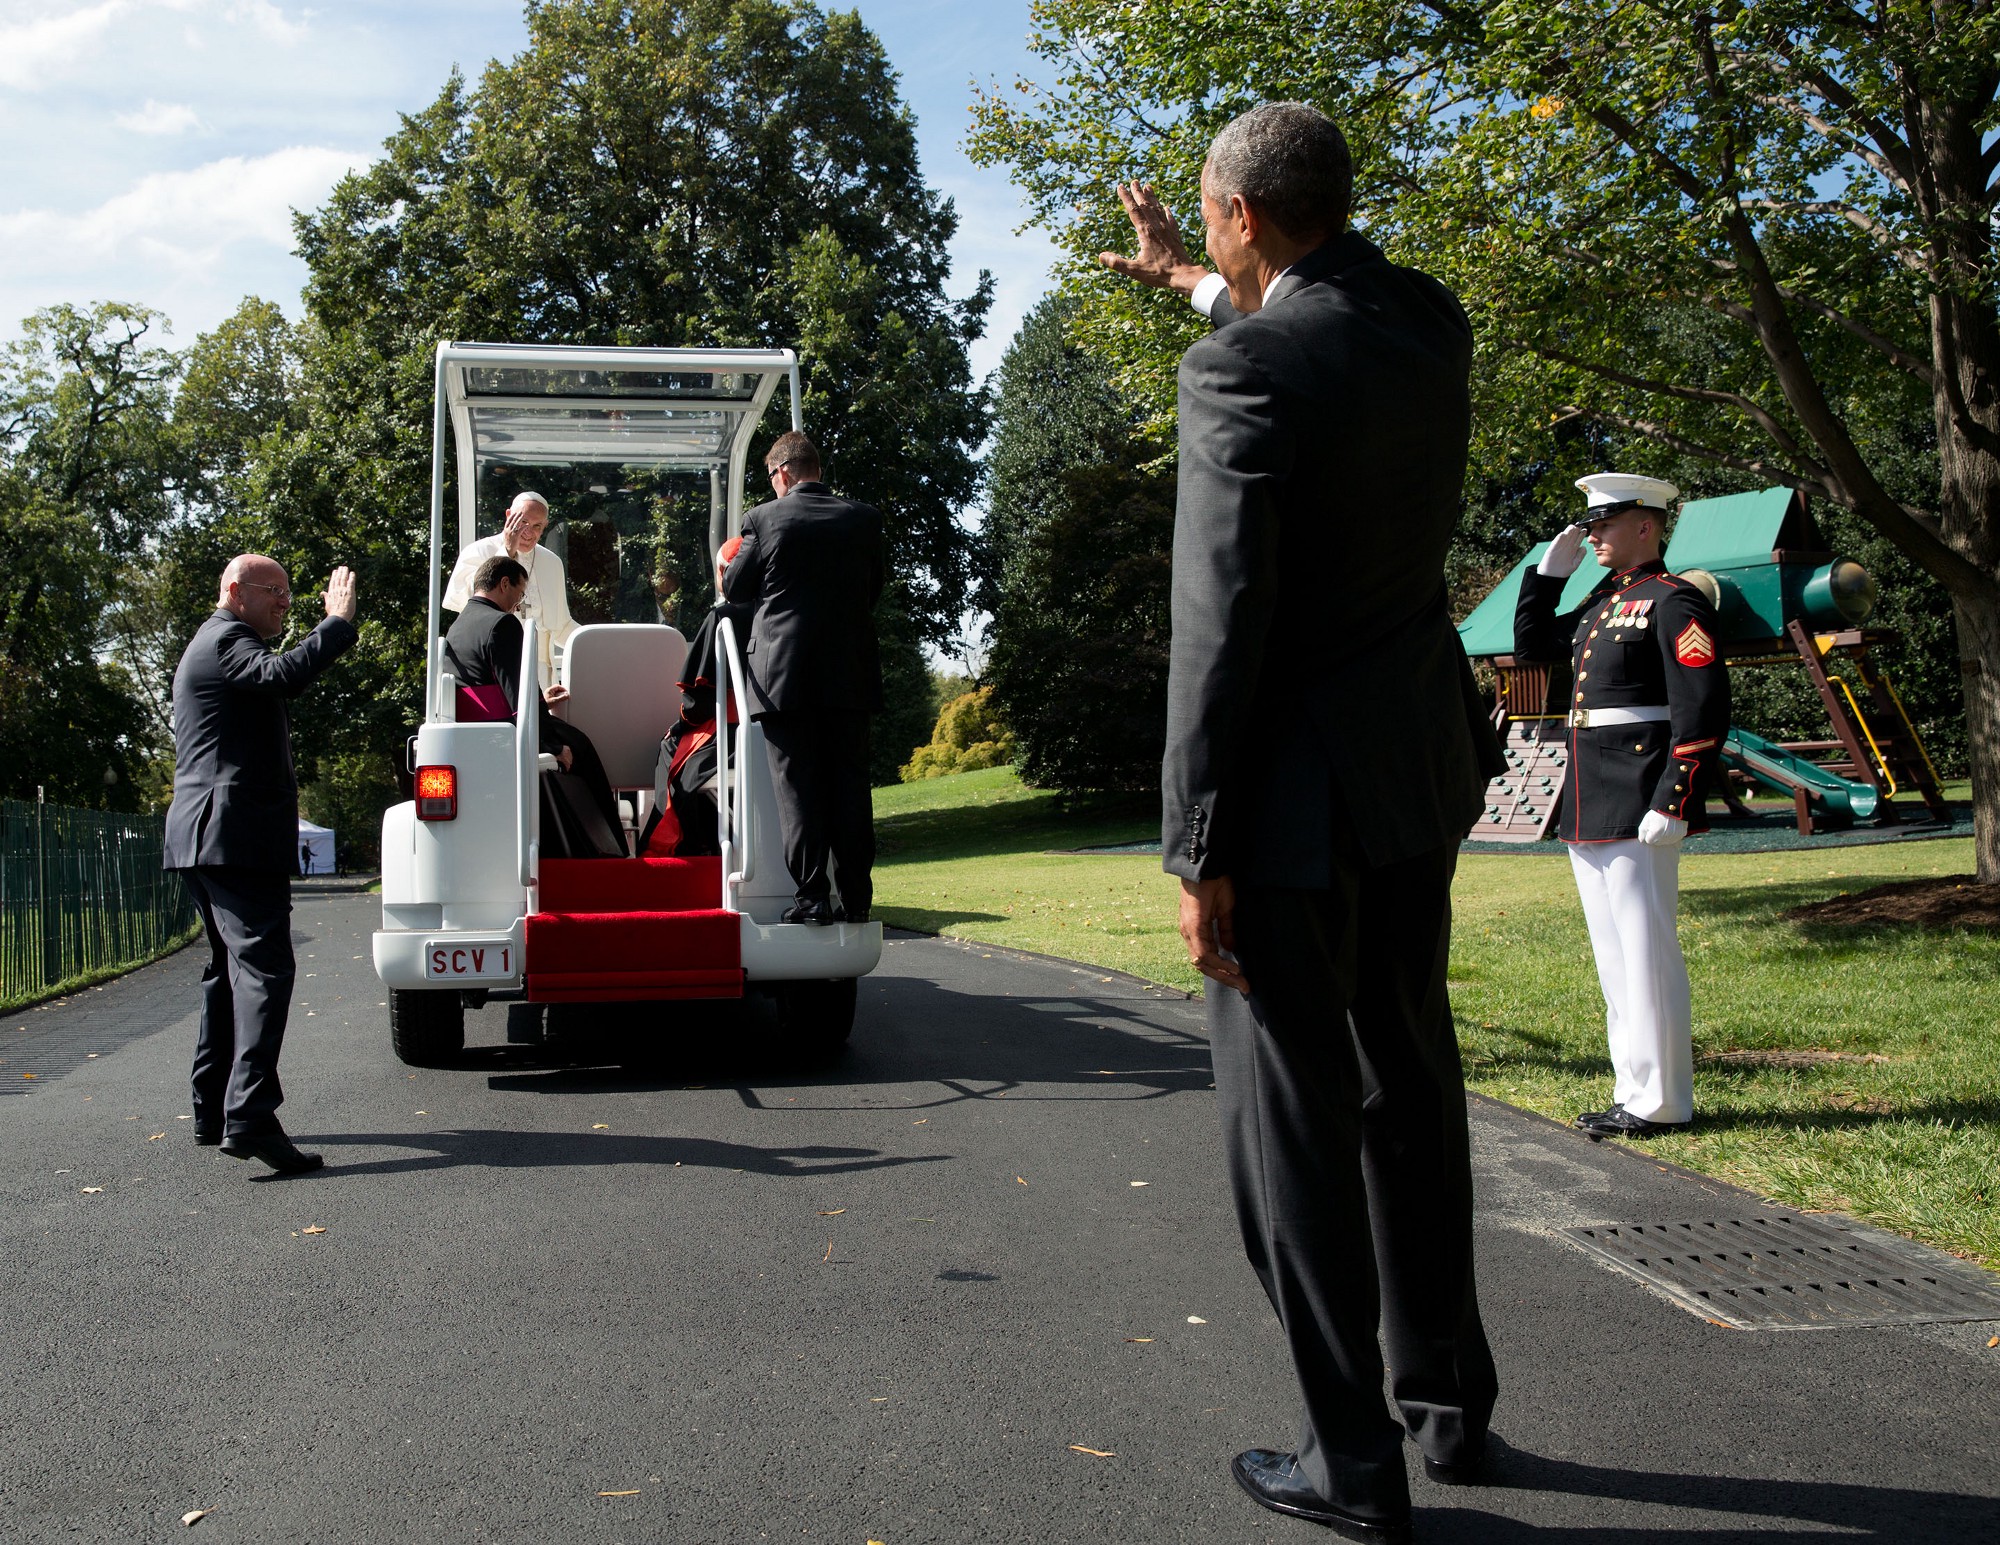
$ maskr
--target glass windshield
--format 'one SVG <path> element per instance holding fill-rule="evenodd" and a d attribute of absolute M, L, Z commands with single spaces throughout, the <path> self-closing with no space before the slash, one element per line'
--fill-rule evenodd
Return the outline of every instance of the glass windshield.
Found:
<path fill-rule="evenodd" d="M 476 518 L 477 536 L 486 537 L 501 531 L 507 509 L 518 492 L 535 491 L 549 502 L 550 522 L 540 542 L 565 563 L 568 607 L 579 624 L 610 622 L 668 623 L 691 635 L 715 600 L 707 559 L 711 486 L 708 472 L 605 464 L 532 465 L 502 462 L 482 466 Z"/>
<path fill-rule="evenodd" d="M 609 396 L 640 398 L 677 398 L 720 401 L 746 401 L 754 396 L 762 377 L 760 372 L 593 370 L 531 366 L 471 366 L 464 373 L 466 396 Z"/>
<path fill-rule="evenodd" d="M 482 462 L 503 459 L 514 463 L 569 464 L 585 457 L 622 463 L 706 468 L 726 462 L 729 442 L 740 415 L 721 410 L 608 407 L 603 409 L 507 407 L 483 405 L 475 400 L 469 407 L 477 454 Z"/>

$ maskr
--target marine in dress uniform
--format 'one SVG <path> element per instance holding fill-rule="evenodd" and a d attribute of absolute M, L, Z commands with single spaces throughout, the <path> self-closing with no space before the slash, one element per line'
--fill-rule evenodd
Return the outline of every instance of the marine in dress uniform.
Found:
<path fill-rule="evenodd" d="M 1608 1110 L 1581 1113 L 1575 1124 L 1594 1137 L 1641 1134 L 1688 1124 L 1692 1118 L 1691 998 L 1687 973 L 1677 936 L 1678 862 L 1683 836 L 1708 829 L 1703 802 L 1730 719 L 1729 686 L 1714 608 L 1700 589 L 1668 572 L 1658 556 L 1667 509 L 1679 496 L 1672 484 L 1644 476 L 1603 472 L 1577 480 L 1588 501 L 1585 518 L 1555 538 L 1537 568 L 1524 575 L 1516 614 L 1515 652 L 1523 661 L 1573 660 L 1568 716 L 1570 778 L 1558 824 L 1571 856 L 1606 1005 L 1615 1100 Z M 1577 609 L 1559 615 L 1555 607 L 1579 561 L 1586 536 L 1610 572 Z"/>

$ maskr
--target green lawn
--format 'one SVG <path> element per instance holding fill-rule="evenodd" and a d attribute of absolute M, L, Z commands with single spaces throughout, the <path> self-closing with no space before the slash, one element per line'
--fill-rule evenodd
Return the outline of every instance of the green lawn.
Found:
<path fill-rule="evenodd" d="M 1977 933 L 1923 934 L 1904 927 L 1837 929 L 1780 921 L 1784 909 L 1902 877 L 1971 872 L 1969 839 L 1756 855 L 1703 855 L 1696 838 L 1683 861 L 1682 935 L 1695 988 L 1698 1128 L 1689 1135 L 1651 1140 L 1649 1153 L 1727 1178 L 1791 1207 L 1844 1210 L 2000 1266 L 2000 938 Z M 1197 985 L 1174 929 L 1175 883 L 1151 856 L 1062 856 L 1048 850 L 1131 841 L 1158 834 L 1151 806 L 1063 808 L 1056 797 L 1024 789 L 1006 768 L 878 790 L 877 910 L 890 923 L 1087 961 L 1192 990 Z M 1466 857 L 1458 873 L 1452 977 L 1470 1088 L 1562 1120 L 1609 1097 L 1601 1002 L 1567 861 L 1554 844 L 1548 854 Z M 1839 1053 L 1833 1058 L 1779 1060 L 1787 1052 Z M 1714 1060 L 1734 1051 L 1765 1058 Z"/>

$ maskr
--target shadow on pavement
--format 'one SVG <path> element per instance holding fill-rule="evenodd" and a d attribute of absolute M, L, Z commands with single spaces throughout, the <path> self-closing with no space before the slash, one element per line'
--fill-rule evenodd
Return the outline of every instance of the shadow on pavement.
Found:
<path fill-rule="evenodd" d="M 1781 1529 L 1786 1540 L 1847 1542 L 1995 1539 L 1995 1500 L 1990 1496 L 1850 1484 L 1650 1472 L 1545 1458 L 1503 1444 L 1497 1456 L 1494 1490 L 1547 1492 L 1603 1500 L 1608 1515 L 1601 1526 L 1554 1526 L 1503 1518 L 1471 1507 L 1418 1507 L 1423 1539 L 1434 1542 L 1492 1542 L 1496 1545 L 1528 1540 L 1626 1545 L 1643 1538 L 1667 1538 L 1690 1545 L 1760 1545 Z M 1742 1516 L 1742 1522 L 1690 1528 L 1684 1517 L 1654 1532 L 1633 1515 L 1633 1504 Z M 1464 1489 L 1454 1499 L 1474 1504 L 1480 1492 Z"/>
<path fill-rule="evenodd" d="M 810 1176 L 845 1173 L 943 1161 L 948 1155 L 885 1157 L 876 1149 L 819 1145 L 771 1148 L 698 1138 L 617 1135 L 612 1133 L 557 1133 L 514 1130 L 468 1129 L 401 1133 L 345 1133 L 297 1137 L 301 1145 L 329 1152 L 329 1166 L 315 1174 L 324 1177 L 392 1174 L 465 1167 L 536 1169 L 570 1166 L 605 1167 L 623 1165 L 706 1167 L 777 1176 Z M 344 1147 L 385 1147 L 428 1151 L 415 1156 L 340 1164 L 332 1151 Z"/>
<path fill-rule="evenodd" d="M 734 1088 L 747 1106 L 764 1108 L 759 1085 L 840 1090 L 931 1084 L 936 1092 L 912 1091 L 896 1103 L 913 1109 L 1000 1098 L 1019 1101 L 1152 1099 L 1213 1086 L 1207 1041 L 1191 1030 L 1163 1027 L 1157 1001 L 1079 996 L 990 997 L 961 994 L 916 978 L 868 978 L 851 1044 L 837 1060 L 817 1064 L 786 1048 L 767 1010 L 751 1002 L 614 1006 L 593 1014 L 590 1032 L 545 1044 L 471 1048 L 456 1065 L 486 1072 L 494 1090 L 569 1095 L 700 1086 Z M 881 1033 L 889 1025 L 923 1027 L 919 1032 Z M 879 1098 L 853 1108 L 879 1109 Z M 814 1109 L 845 1108 L 816 1102 Z"/>

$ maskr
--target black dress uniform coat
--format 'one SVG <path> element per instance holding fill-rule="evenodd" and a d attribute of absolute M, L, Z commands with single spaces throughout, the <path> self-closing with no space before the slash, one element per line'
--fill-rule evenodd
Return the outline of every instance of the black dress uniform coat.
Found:
<path fill-rule="evenodd" d="M 1219 300 L 1213 333 L 1187 350 L 1179 369 L 1179 450 L 1163 808 L 1165 867 L 1186 879 L 1232 881 L 1234 944 L 1251 992 L 1208 988 L 1211 1047 L 1229 1169 L 1246 1253 L 1283 1325 L 1306 1408 L 1297 1450 L 1301 1474 L 1327 1501 L 1361 1519 L 1398 1524 L 1409 1518 L 1403 1430 L 1440 1462 L 1466 1462 L 1483 1444 L 1496 1382 L 1474 1295 L 1470 1180 L 1463 1079 L 1444 982 L 1456 846 L 1481 808 L 1486 779 L 1505 766 L 1445 601 L 1444 557 L 1458 519 L 1469 432 L 1470 324 L 1451 292 L 1348 232 L 1325 243 L 1276 280 L 1258 313 L 1240 317 Z M 1402 1427 L 1382 1402 L 1384 1342 Z"/>
<path fill-rule="evenodd" d="M 1705 594 L 1654 560 L 1601 580 L 1578 609 L 1559 615 L 1554 610 L 1568 579 L 1525 572 L 1515 614 L 1515 653 L 1524 662 L 1572 658 L 1570 776 L 1557 834 L 1571 843 L 1631 840 L 1649 809 L 1684 820 L 1692 833 L 1707 830 L 1704 790 L 1718 773 L 1719 751 L 1730 721 L 1730 692 L 1715 611 Z M 1577 724 L 1577 709 L 1667 707 L 1671 717 L 1662 721 L 1595 726 Z"/>

